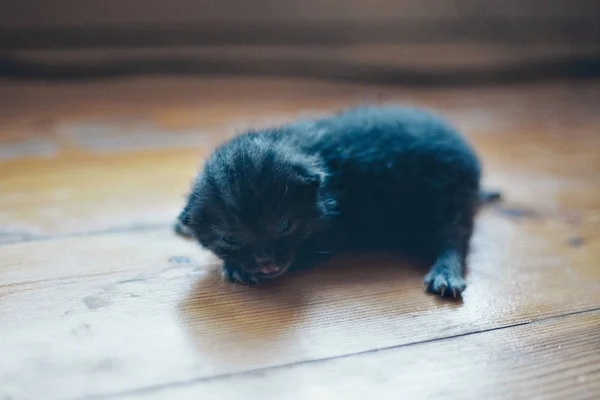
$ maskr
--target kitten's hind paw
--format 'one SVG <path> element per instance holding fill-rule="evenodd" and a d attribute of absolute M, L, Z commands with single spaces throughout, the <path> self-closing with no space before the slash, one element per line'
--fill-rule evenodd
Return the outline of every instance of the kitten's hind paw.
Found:
<path fill-rule="evenodd" d="M 260 276 L 252 275 L 239 268 L 232 267 L 225 264 L 222 268 L 223 277 L 233 283 L 240 283 L 245 285 L 258 284 L 262 283 L 264 281 Z"/>
<path fill-rule="evenodd" d="M 424 282 L 426 290 L 430 293 L 437 294 L 443 297 L 461 298 L 463 292 L 466 288 L 466 282 L 462 277 L 450 274 L 444 269 L 433 268 L 426 276 Z"/>

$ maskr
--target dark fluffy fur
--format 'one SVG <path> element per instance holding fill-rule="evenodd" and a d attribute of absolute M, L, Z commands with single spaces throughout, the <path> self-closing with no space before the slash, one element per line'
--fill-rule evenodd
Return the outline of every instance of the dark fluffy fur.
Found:
<path fill-rule="evenodd" d="M 460 135 L 442 119 L 420 110 L 403 108 L 356 108 L 325 119 L 301 122 L 279 128 L 246 133 L 217 148 L 197 179 L 187 204 L 180 216 L 178 230 L 189 229 L 200 243 L 224 260 L 224 273 L 230 280 L 248 283 L 278 276 L 288 270 L 310 267 L 332 254 L 349 251 L 388 251 L 418 257 L 431 263 L 432 267 L 424 280 L 430 292 L 457 297 L 465 288 L 464 267 L 475 214 L 480 198 L 480 165 L 474 152 Z M 263 265 L 278 266 L 277 273 L 264 273 Z M 280 221 L 291 221 L 291 228 L 282 233 L 278 227 L 288 225 Z"/>

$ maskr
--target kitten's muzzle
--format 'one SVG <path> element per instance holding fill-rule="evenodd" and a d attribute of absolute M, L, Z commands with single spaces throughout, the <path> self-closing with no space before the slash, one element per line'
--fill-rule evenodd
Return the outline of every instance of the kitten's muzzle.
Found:
<path fill-rule="evenodd" d="M 262 268 L 266 268 L 271 267 L 273 263 L 273 259 L 270 257 L 264 257 L 258 258 L 258 256 L 255 260 L 258 266 Z"/>
<path fill-rule="evenodd" d="M 291 263 L 292 262 L 286 262 L 284 263 L 271 264 L 268 266 L 260 267 L 254 272 L 260 274 L 264 278 L 275 278 L 280 276 L 284 274 L 288 269 Z"/>
<path fill-rule="evenodd" d="M 281 271 L 281 268 L 277 266 L 269 265 L 270 266 L 261 267 L 260 272 L 266 275 L 275 274 Z"/>
<path fill-rule="evenodd" d="M 256 257 L 255 261 L 258 267 L 258 271 L 266 276 L 277 276 L 281 273 L 288 268 L 282 268 L 278 265 L 274 263 L 274 260 L 270 257 Z"/>
<path fill-rule="evenodd" d="M 292 262 L 286 258 L 278 257 L 280 258 L 273 257 L 269 255 L 264 255 L 258 256 L 254 255 L 253 260 L 253 265 L 250 269 L 250 265 L 242 266 L 249 274 L 258 274 L 262 277 L 267 278 L 275 278 L 285 273 L 290 266 Z"/>

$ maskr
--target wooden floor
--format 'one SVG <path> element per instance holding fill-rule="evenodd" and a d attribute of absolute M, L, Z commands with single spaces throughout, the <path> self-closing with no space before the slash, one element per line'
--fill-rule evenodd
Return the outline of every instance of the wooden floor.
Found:
<path fill-rule="evenodd" d="M 600 399 L 600 81 L 469 89 L 424 90 L 277 80 L 143 78 L 79 83 L 0 83 L 0 399 L 367 399 Z M 175 236 L 170 229 L 198 165 L 214 145 L 246 127 L 268 125 L 364 103 L 399 103 L 431 107 L 445 114 L 466 134 L 485 160 L 485 186 L 501 189 L 507 201 L 483 211 L 478 219 L 464 302 L 447 302 L 423 293 L 422 272 L 405 262 L 382 257 L 339 259 L 315 272 L 285 278 L 265 288 L 248 288 L 221 281 L 217 260 L 191 242 Z"/>

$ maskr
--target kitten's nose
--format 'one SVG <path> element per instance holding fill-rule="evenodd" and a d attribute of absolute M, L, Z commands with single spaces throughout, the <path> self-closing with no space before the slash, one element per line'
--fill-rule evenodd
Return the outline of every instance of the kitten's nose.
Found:
<path fill-rule="evenodd" d="M 256 258 L 256 263 L 261 267 L 267 267 L 271 266 L 272 262 L 272 259 L 270 258 L 266 257 L 264 258 Z"/>

